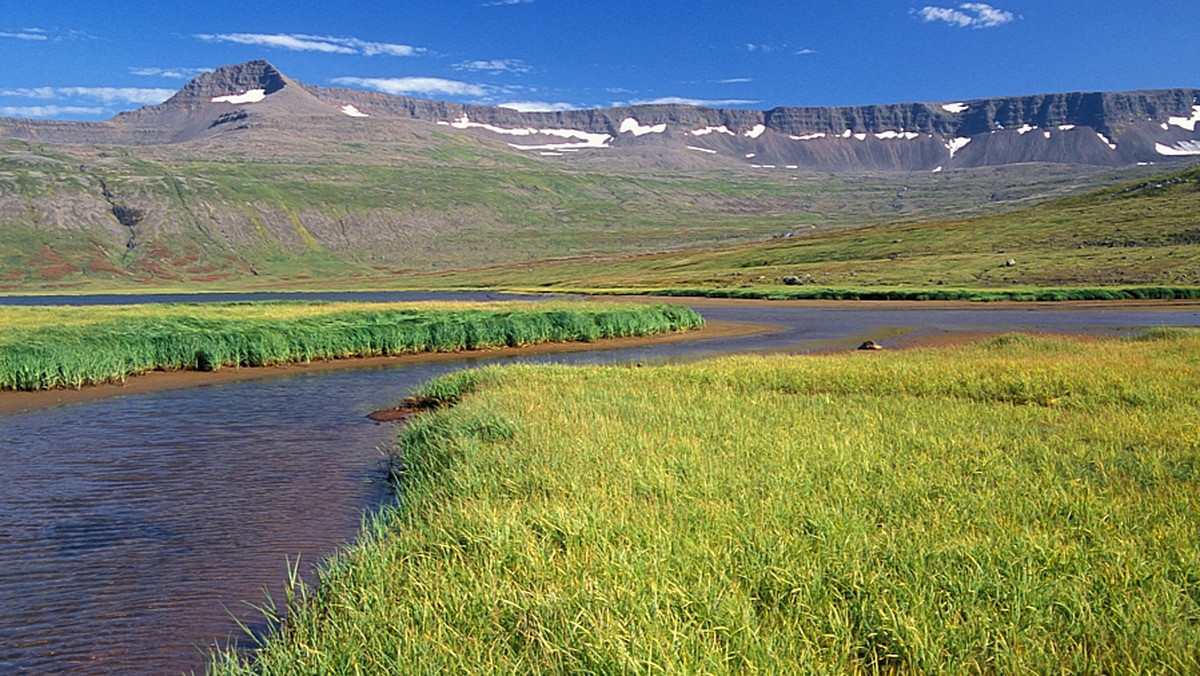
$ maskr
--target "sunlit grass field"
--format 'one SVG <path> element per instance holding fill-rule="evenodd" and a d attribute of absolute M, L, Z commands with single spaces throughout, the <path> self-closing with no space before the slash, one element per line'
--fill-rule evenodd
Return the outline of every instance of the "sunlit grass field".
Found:
<path fill-rule="evenodd" d="M 345 303 L 261 302 L 257 303 L 212 303 L 74 307 L 0 307 L 0 390 L 35 390 L 124 380 L 128 376 L 152 370 L 215 370 L 223 367 L 262 366 L 326 359 L 523 346 L 552 341 L 591 341 L 602 338 L 643 335 L 701 327 L 700 315 L 681 305 L 631 306 L 581 303 Z"/>
<path fill-rule="evenodd" d="M 1163 329 L 1133 339 L 1084 342 L 1013 336 L 954 350 L 731 358 L 661 367 L 506 367 L 458 373 L 433 382 L 420 393 L 458 403 L 417 418 L 402 431 L 397 456 L 400 502 L 368 522 L 358 543 L 326 564 L 315 586 L 297 588 L 283 625 L 260 653 L 214 655 L 214 673 L 1197 673 L 1200 661 L 1200 332 Z"/>

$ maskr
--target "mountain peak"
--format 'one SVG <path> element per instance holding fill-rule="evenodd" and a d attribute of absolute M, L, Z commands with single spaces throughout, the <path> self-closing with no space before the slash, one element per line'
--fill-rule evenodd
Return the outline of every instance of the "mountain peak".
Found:
<path fill-rule="evenodd" d="M 265 95 L 269 95 L 282 89 L 292 82 L 266 60 L 254 60 L 245 63 L 223 66 L 211 72 L 202 74 L 191 81 L 172 97 L 171 101 L 178 102 L 200 99 L 206 102 L 218 97 L 242 95 L 249 91 L 262 90 Z"/>

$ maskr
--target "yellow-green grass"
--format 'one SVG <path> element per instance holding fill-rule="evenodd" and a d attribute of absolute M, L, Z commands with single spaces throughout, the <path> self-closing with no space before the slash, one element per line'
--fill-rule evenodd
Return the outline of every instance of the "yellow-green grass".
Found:
<path fill-rule="evenodd" d="M 458 403 L 419 417 L 403 431 L 398 448 L 400 503 L 368 521 L 360 541 L 325 564 L 314 586 L 295 588 L 283 624 L 256 654 L 217 651 L 212 673 L 1173 673 L 1197 673 L 1200 665 L 1200 333 L 1163 329 L 1134 340 L 1085 343 L 1013 336 L 958 350 L 792 357 L 738 357 L 662 367 L 508 367 L 461 373 L 432 382 L 422 393 Z"/>
<path fill-rule="evenodd" d="M 117 381 L 149 370 L 214 370 L 228 366 L 258 366 L 326 359 L 522 346 L 552 341 L 590 341 L 602 338 L 643 335 L 700 327 L 702 319 L 687 307 L 575 303 L 334 303 L 272 302 L 265 303 L 187 304 L 74 307 L 0 307 L 0 389 L 31 390 Z"/>

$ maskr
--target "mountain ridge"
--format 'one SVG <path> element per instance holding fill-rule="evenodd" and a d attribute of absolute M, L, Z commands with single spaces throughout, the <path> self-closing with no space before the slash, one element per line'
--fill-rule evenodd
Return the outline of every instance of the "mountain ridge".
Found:
<path fill-rule="evenodd" d="M 221 67 L 195 78 L 164 103 L 122 113 L 103 123 L 75 123 L 0 119 L 0 137 L 54 141 L 147 145 L 199 141 L 223 132 L 266 124 L 281 125 L 302 133 L 305 124 L 319 119 L 344 125 L 407 121 L 453 127 L 505 144 L 509 148 L 550 159 L 631 148 L 668 148 L 693 153 L 699 163 L 707 155 L 736 160 L 754 169 L 844 171 L 933 171 L 1033 162 L 1116 166 L 1167 161 L 1175 157 L 1200 156 L 1200 89 L 1183 88 L 1121 92 L 1072 92 L 940 102 L 917 102 L 837 107 L 780 106 L 767 110 L 714 108 L 669 104 L 548 112 L 523 112 L 508 108 L 445 102 L 352 89 L 323 87 L 295 81 L 264 60 Z"/>

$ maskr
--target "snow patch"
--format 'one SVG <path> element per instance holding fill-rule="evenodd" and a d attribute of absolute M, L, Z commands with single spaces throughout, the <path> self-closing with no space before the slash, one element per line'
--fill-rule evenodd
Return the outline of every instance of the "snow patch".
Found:
<path fill-rule="evenodd" d="M 580 130 L 560 129 L 504 128 L 484 123 L 472 122 L 466 114 L 451 122 L 438 122 L 459 129 L 476 128 L 499 134 L 519 136 L 545 135 L 571 140 L 571 142 L 533 145 L 521 145 L 509 143 L 509 146 L 519 150 L 537 150 L 564 151 L 585 148 L 607 148 L 612 137 L 605 133 L 593 133 Z"/>
<path fill-rule="evenodd" d="M 619 133 L 633 133 L 636 138 L 646 134 L 653 133 L 664 133 L 667 127 L 666 123 L 662 123 L 655 125 L 642 125 L 635 119 L 631 117 L 627 117 L 622 122 L 619 129 Z"/>
<path fill-rule="evenodd" d="M 799 165 L 791 164 L 785 166 L 786 169 L 793 169 L 791 170 L 799 169 Z"/>
<path fill-rule="evenodd" d="M 867 137 L 867 133 L 857 133 L 853 135 L 855 139 L 856 139 L 860 141 L 865 141 Z"/>
<path fill-rule="evenodd" d="M 1045 139 L 1050 139 L 1051 137 L 1051 132 L 1049 131 L 1045 131 L 1044 130 L 1043 135 Z"/>
<path fill-rule="evenodd" d="M 1112 143 L 1106 136 L 1098 132 L 1097 133 L 1097 137 L 1111 149 L 1115 151 L 1117 148 L 1116 144 Z"/>
<path fill-rule="evenodd" d="M 847 129 L 841 134 L 842 138 L 849 139 L 853 134 L 853 132 L 849 129 Z"/>
<path fill-rule="evenodd" d="M 543 151 L 539 153 L 542 156 L 563 156 L 564 154 L 563 152 L 553 151 Z"/>
<path fill-rule="evenodd" d="M 736 136 L 736 134 L 728 129 L 724 124 L 720 126 L 716 127 L 711 126 L 700 129 L 692 130 L 690 133 L 695 136 L 702 136 L 714 133 L 719 133 L 732 136 Z"/>
<path fill-rule="evenodd" d="M 348 104 L 341 107 L 341 112 L 349 116 L 363 118 L 370 116 L 361 112 L 354 105 Z"/>
<path fill-rule="evenodd" d="M 943 166 L 938 166 L 931 171 L 931 173 L 939 173 L 943 171 Z"/>
<path fill-rule="evenodd" d="M 1197 123 L 1200 123 L 1200 104 L 1192 107 L 1193 113 L 1190 118 L 1172 116 L 1168 118 L 1168 124 L 1178 126 L 1189 131 L 1195 131 Z"/>
<path fill-rule="evenodd" d="M 944 104 L 940 107 L 945 111 L 954 114 L 958 114 L 964 112 L 970 108 L 967 104 L 960 102 L 951 103 Z"/>
<path fill-rule="evenodd" d="M 718 151 L 711 149 L 692 146 L 686 146 L 687 149 L 706 153 L 711 154 L 716 154 Z"/>
<path fill-rule="evenodd" d="M 970 137 L 958 137 L 951 140 L 944 144 L 950 154 L 952 159 L 956 153 L 971 142 Z"/>
<path fill-rule="evenodd" d="M 897 139 L 912 140 L 920 137 L 919 133 L 899 131 L 889 131 L 873 134 L 877 139 L 884 140 Z"/>
<path fill-rule="evenodd" d="M 765 125 L 761 124 L 757 124 L 752 128 L 743 133 L 745 136 L 752 139 L 756 139 L 763 134 L 766 130 Z"/>
<path fill-rule="evenodd" d="M 1167 123 L 1165 122 L 1160 125 L 1161 127 L 1164 131 L 1168 131 L 1170 127 L 1171 126 Z"/>
<path fill-rule="evenodd" d="M 211 101 L 217 103 L 244 104 L 260 102 L 265 99 L 266 94 L 264 89 L 252 89 L 238 95 L 232 95 L 213 97 Z"/>
<path fill-rule="evenodd" d="M 744 158 L 751 159 L 755 157 L 756 157 L 756 153 L 746 153 Z"/>
<path fill-rule="evenodd" d="M 1019 135 L 1023 135 L 1037 129 L 1037 127 L 1027 124 L 1023 124 L 1017 131 Z"/>
<path fill-rule="evenodd" d="M 1158 143 L 1155 144 L 1155 149 L 1160 155 L 1169 156 L 1191 156 L 1200 155 L 1200 141 L 1194 140 L 1186 140 L 1176 143 L 1173 147 Z"/>
<path fill-rule="evenodd" d="M 791 139 L 797 141 L 806 141 L 824 138 L 826 137 L 826 132 L 817 132 L 798 136 L 790 136 Z"/>
<path fill-rule="evenodd" d="M 1069 131 L 1075 129 L 1077 125 L 1071 124 L 1064 124 L 1057 127 L 1059 131 Z"/>

